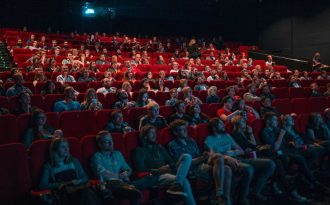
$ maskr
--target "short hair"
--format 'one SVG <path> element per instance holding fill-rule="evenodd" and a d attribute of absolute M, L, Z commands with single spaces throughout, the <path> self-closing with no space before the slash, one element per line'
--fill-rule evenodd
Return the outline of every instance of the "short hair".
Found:
<path fill-rule="evenodd" d="M 117 110 L 112 111 L 110 115 L 110 119 L 113 120 L 117 114 L 121 113 L 123 112 L 119 109 L 115 109 Z"/>
<path fill-rule="evenodd" d="M 174 121 L 170 123 L 169 127 L 171 131 L 172 135 L 174 135 L 174 131 L 175 131 L 177 127 L 183 126 L 187 126 L 188 123 L 186 121 L 179 119 L 178 119 L 174 120 Z"/>
<path fill-rule="evenodd" d="M 102 137 L 106 135 L 110 135 L 111 139 L 112 138 L 111 133 L 109 131 L 105 130 L 103 130 L 99 131 L 96 135 L 96 139 L 95 137 L 97 144 L 99 142 Z"/>
<path fill-rule="evenodd" d="M 139 134 L 140 140 L 143 140 L 146 134 L 152 129 L 156 129 L 156 127 L 150 124 L 147 124 L 142 127 L 141 128 Z"/>
<path fill-rule="evenodd" d="M 214 128 L 219 124 L 217 123 L 223 123 L 221 119 L 216 117 L 212 118 L 211 118 L 208 123 L 208 125 L 211 132 L 213 129 Z"/>
<path fill-rule="evenodd" d="M 276 116 L 277 118 L 276 113 L 272 112 L 267 112 L 266 114 L 265 112 L 264 119 L 264 120 L 266 124 L 270 119 L 271 121 L 271 118 L 275 116 L 275 118 Z"/>
<path fill-rule="evenodd" d="M 234 101 L 234 98 L 228 95 L 224 97 L 222 101 L 223 105 L 224 104 L 226 103 L 230 100 Z"/>
<path fill-rule="evenodd" d="M 186 103 L 182 100 L 177 100 L 175 104 L 175 109 L 177 109 L 178 108 L 180 104 L 184 103 L 184 104 Z"/>

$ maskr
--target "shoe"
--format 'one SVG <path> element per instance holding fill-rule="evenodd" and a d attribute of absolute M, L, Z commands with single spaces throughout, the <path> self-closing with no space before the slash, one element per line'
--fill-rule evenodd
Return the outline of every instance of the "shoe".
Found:
<path fill-rule="evenodd" d="M 224 199 L 220 196 L 216 196 L 212 202 L 211 204 L 214 205 L 226 205 L 226 203 Z"/>
<path fill-rule="evenodd" d="M 297 202 L 303 203 L 308 202 L 310 202 L 310 200 L 305 197 L 302 196 L 295 190 L 291 192 L 291 196 L 292 200 L 296 201 Z"/>
<path fill-rule="evenodd" d="M 180 185 L 176 183 L 176 184 L 173 185 L 168 188 L 166 192 L 169 194 L 178 196 L 187 197 L 187 195 L 184 191 L 181 185 Z"/>
<path fill-rule="evenodd" d="M 251 198 L 257 202 L 266 202 L 267 201 L 267 197 L 262 195 L 263 194 L 257 193 L 253 193 L 255 194 L 251 194 Z"/>
<path fill-rule="evenodd" d="M 237 202 L 237 205 L 250 205 L 250 203 L 248 199 L 246 198 L 244 198 L 240 200 Z"/>
<path fill-rule="evenodd" d="M 272 182 L 272 187 L 275 195 L 282 195 L 283 193 L 283 192 L 278 186 L 276 182 L 274 182 L 273 184 Z"/>

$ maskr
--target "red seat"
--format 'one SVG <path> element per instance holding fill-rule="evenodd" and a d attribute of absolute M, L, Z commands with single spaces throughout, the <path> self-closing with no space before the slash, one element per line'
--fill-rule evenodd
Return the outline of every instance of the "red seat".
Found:
<path fill-rule="evenodd" d="M 33 142 L 31 146 L 29 151 L 30 155 L 30 168 L 33 188 L 37 188 L 40 178 L 41 178 L 42 170 L 43 165 L 49 160 L 49 148 L 51 141 L 52 140 L 38 140 Z M 70 153 L 79 160 L 81 159 L 81 154 L 80 143 L 78 139 L 74 138 L 68 138 Z"/>
<path fill-rule="evenodd" d="M 64 99 L 64 95 L 62 94 L 49 94 L 45 96 L 44 103 L 44 108 L 46 112 L 52 112 L 54 108 L 54 104 L 58 101 L 60 101 Z"/>
<path fill-rule="evenodd" d="M 165 118 L 166 118 L 173 114 L 174 112 L 175 114 L 175 108 L 172 106 L 160 106 L 160 110 L 159 111 L 160 115 L 164 117 Z"/>
<path fill-rule="evenodd" d="M 170 99 L 170 93 L 168 92 L 157 92 L 155 98 L 154 98 L 157 102 L 159 105 L 165 105 L 166 100 Z"/>
<path fill-rule="evenodd" d="M 101 110 L 96 112 L 96 130 L 99 131 L 100 131 L 105 129 L 108 122 L 109 122 L 111 113 L 114 111 L 110 109 L 105 109 L 107 110 Z"/>
<path fill-rule="evenodd" d="M 303 98 L 308 97 L 303 88 L 289 88 L 289 92 L 290 98 Z"/>
<path fill-rule="evenodd" d="M 310 99 L 309 97 L 310 111 L 313 112 L 322 112 L 328 107 L 327 104 L 327 98 L 325 97 L 311 97 Z"/>
<path fill-rule="evenodd" d="M 292 106 L 292 111 L 295 113 L 300 114 L 305 113 L 309 113 L 310 111 L 310 106 L 308 100 L 305 98 L 292 98 L 290 102 Z"/>
<path fill-rule="evenodd" d="M 208 111 L 207 113 L 210 118 L 213 117 L 217 117 L 217 110 L 221 108 L 222 106 L 222 104 L 220 103 L 210 103 L 208 106 Z"/>
<path fill-rule="evenodd" d="M 1 165 L 0 174 L 0 198 L 1 204 L 12 205 L 20 205 L 29 204 L 29 198 L 31 186 L 31 181 L 28 163 L 28 156 L 25 147 L 21 144 L 12 143 L 14 144 L 0 145 L 0 161 Z"/>
<path fill-rule="evenodd" d="M 1 129 L 0 136 L 0 144 L 2 144 L 14 142 L 18 142 L 19 140 L 19 138 L 17 132 L 16 117 L 15 115 L 7 114 L 5 115 L 0 115 L 0 131 Z"/>
<path fill-rule="evenodd" d="M 60 119 L 60 127 L 63 131 L 65 137 L 75 137 L 80 138 L 86 135 L 91 134 L 95 134 L 96 132 L 96 124 L 94 118 L 94 112 L 92 111 L 72 111 L 68 112 L 64 112 L 60 113 L 59 117 Z"/>
<path fill-rule="evenodd" d="M 19 115 L 16 120 L 17 129 L 18 137 L 20 140 L 21 142 L 23 138 L 23 136 L 26 130 L 30 127 L 30 123 L 31 115 L 30 113 L 25 113 L 20 115 Z"/>
<path fill-rule="evenodd" d="M 0 96 L 0 106 L 1 108 L 5 108 L 9 110 L 10 107 L 9 104 L 7 97 L 3 96 Z"/>
<path fill-rule="evenodd" d="M 274 87 L 279 87 L 277 88 L 284 87 L 286 88 L 288 85 L 287 80 L 283 79 L 285 80 L 273 80 L 269 83 Z"/>
<path fill-rule="evenodd" d="M 278 88 L 276 87 L 272 89 L 272 93 L 277 97 L 275 98 L 281 98 L 279 99 L 285 98 L 289 98 L 288 88 L 278 87 Z"/>
<path fill-rule="evenodd" d="M 227 82 L 223 80 L 216 80 L 208 82 L 209 87 L 211 86 L 215 86 L 219 89 L 223 89 L 227 87 Z"/>
<path fill-rule="evenodd" d="M 129 121 L 128 123 L 135 128 L 138 128 L 139 120 L 141 117 L 147 113 L 147 108 L 143 107 L 135 107 L 137 108 L 132 108 L 128 110 L 128 117 Z"/>
<path fill-rule="evenodd" d="M 326 86 L 329 82 L 330 84 L 330 80 L 326 80 L 316 79 L 315 81 L 318 85 L 319 86 Z"/>
<path fill-rule="evenodd" d="M 135 131 L 136 132 L 130 132 L 123 135 L 123 136 L 125 140 L 126 149 L 126 153 L 125 157 L 128 163 L 132 162 L 131 158 L 133 151 L 139 144 L 139 132 Z"/>
<path fill-rule="evenodd" d="M 46 113 L 47 119 L 47 124 L 49 124 L 52 128 L 57 129 L 59 129 L 59 118 L 58 113 L 54 112 L 48 112 Z"/>
<path fill-rule="evenodd" d="M 272 105 L 278 109 L 278 111 L 282 113 L 283 114 L 287 114 L 292 113 L 292 109 L 291 107 L 290 100 L 286 98 L 282 99 L 277 99 L 273 100 Z"/>
<path fill-rule="evenodd" d="M 197 97 L 204 103 L 206 103 L 206 99 L 208 94 L 207 95 L 207 90 L 204 90 L 200 91 L 198 96 Z"/>
<path fill-rule="evenodd" d="M 103 104 L 103 108 L 106 109 L 111 109 L 116 101 L 117 101 L 117 98 L 116 93 L 107 93 L 106 97 L 105 98 L 105 104 Z"/>
<path fill-rule="evenodd" d="M 313 84 L 313 80 L 301 80 L 300 83 L 302 86 L 303 87 L 309 87 L 312 82 Z"/>
<path fill-rule="evenodd" d="M 67 82 L 66 84 L 70 85 L 71 86 L 77 91 L 81 93 L 85 93 L 87 89 L 87 84 L 84 82 Z"/>
<path fill-rule="evenodd" d="M 253 121 L 252 125 L 253 133 L 255 137 L 256 140 L 259 141 L 260 141 L 260 135 L 262 130 L 264 126 L 264 120 L 260 119 L 256 119 L 258 120 Z"/>
<path fill-rule="evenodd" d="M 306 131 L 306 125 L 308 124 L 309 114 L 305 113 L 306 114 L 300 114 L 298 117 L 298 123 L 299 129 L 298 131 L 302 133 L 305 133 Z"/>

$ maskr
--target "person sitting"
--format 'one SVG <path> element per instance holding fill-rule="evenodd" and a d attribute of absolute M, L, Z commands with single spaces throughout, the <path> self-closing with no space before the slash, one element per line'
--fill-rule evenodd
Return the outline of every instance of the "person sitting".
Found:
<path fill-rule="evenodd" d="M 236 91 L 234 90 L 236 90 L 235 86 L 230 86 L 226 88 L 227 95 L 231 96 L 234 100 L 236 100 L 242 97 L 239 97 L 241 96 L 236 95 Z"/>
<path fill-rule="evenodd" d="M 150 103 L 154 102 L 154 100 L 150 99 L 148 94 L 147 90 L 143 89 L 141 89 L 138 94 L 138 96 L 136 102 L 136 106 L 139 107 L 145 107 Z"/>
<path fill-rule="evenodd" d="M 158 92 L 169 92 L 169 88 L 165 86 L 164 80 L 162 79 L 158 79 L 157 84 L 157 88 L 156 88 Z"/>
<path fill-rule="evenodd" d="M 301 88 L 302 87 L 300 83 L 298 82 L 298 78 L 294 76 L 291 76 L 289 85 L 288 86 L 288 87 L 297 88 Z"/>
<path fill-rule="evenodd" d="M 69 69 L 67 65 L 62 65 L 61 68 L 62 75 L 61 73 L 60 75 L 56 77 L 56 81 L 61 83 L 62 84 L 66 83 L 67 82 L 76 82 L 75 78 L 71 75 L 69 75 Z"/>
<path fill-rule="evenodd" d="M 105 54 L 100 54 L 99 57 L 98 61 L 97 59 L 95 63 L 97 64 L 95 65 L 103 66 L 101 65 L 106 65 L 110 64 L 110 62 L 106 60 Z"/>
<path fill-rule="evenodd" d="M 64 138 L 57 137 L 52 140 L 49 148 L 50 160 L 46 162 L 43 168 L 39 184 L 39 188 L 43 190 L 47 189 L 52 191 L 56 191 L 56 197 L 59 203 L 65 205 L 73 204 L 86 205 L 101 205 L 101 201 L 93 191 L 89 188 L 88 181 L 88 177 L 81 165 L 79 161 L 74 157 L 70 155 L 69 150 L 69 145 L 68 141 Z"/>
<path fill-rule="evenodd" d="M 325 123 L 326 123 L 329 130 L 330 130 L 330 108 L 326 108 L 324 111 L 324 115 Z"/>
<path fill-rule="evenodd" d="M 276 107 L 272 106 L 272 101 L 270 97 L 266 96 L 265 96 L 261 98 L 261 106 L 259 110 L 259 111 L 261 118 L 264 118 L 265 114 L 269 112 L 273 112 L 274 113 L 278 116 L 282 115 L 281 114 Z"/>
<path fill-rule="evenodd" d="M 241 116 L 235 116 L 231 121 L 234 127 L 232 135 L 234 139 L 238 144 L 244 151 L 247 158 L 267 158 L 272 160 L 276 164 L 275 175 L 272 184 L 275 192 L 279 194 L 283 193 L 279 187 L 277 186 L 277 182 L 280 182 L 286 192 L 290 194 L 293 200 L 299 202 L 308 202 L 309 200 L 305 197 L 301 196 L 297 191 L 295 187 L 290 184 L 286 178 L 286 169 L 281 161 L 272 156 L 272 154 L 269 155 L 266 151 L 263 151 L 263 146 L 260 146 L 254 136 L 252 128 L 246 124 L 246 120 Z"/>
<path fill-rule="evenodd" d="M 102 104 L 98 99 L 94 88 L 89 88 L 86 92 L 85 96 L 85 100 L 81 103 L 80 108 L 82 110 L 90 110 L 95 111 L 102 110 L 103 108 Z"/>
<path fill-rule="evenodd" d="M 185 102 L 187 105 L 190 104 L 194 104 L 199 103 L 197 104 L 202 104 L 202 101 L 197 97 L 192 94 L 192 89 L 189 87 L 184 87 L 183 91 L 182 89 L 183 94 L 183 98 Z"/>
<path fill-rule="evenodd" d="M 197 76 L 196 85 L 194 86 L 194 90 L 196 91 L 207 90 L 208 87 L 205 83 L 204 85 L 204 80 L 203 76 L 199 76 L 198 78 Z"/>
<path fill-rule="evenodd" d="M 270 86 L 266 84 L 267 85 L 263 85 L 261 88 L 260 98 L 261 96 L 261 98 L 266 96 L 270 98 L 272 100 L 273 100 L 277 97 L 275 95 L 271 93 L 271 88 Z"/>
<path fill-rule="evenodd" d="M 327 188 L 318 181 L 313 175 L 307 162 L 304 157 L 297 153 L 290 153 L 286 145 L 284 135 L 285 137 L 286 132 L 284 129 L 280 129 L 278 125 L 278 120 L 277 116 L 273 113 L 267 113 L 264 118 L 265 122 L 265 126 L 261 132 L 261 140 L 264 145 L 269 145 L 271 150 L 276 154 L 276 158 L 282 161 L 283 164 L 287 167 L 290 163 L 294 163 L 298 165 L 298 169 L 302 175 L 306 178 L 307 182 L 319 191 L 323 193 L 327 191 Z"/>
<path fill-rule="evenodd" d="M 132 170 L 126 161 L 124 157 L 120 151 L 114 150 L 114 143 L 111 135 L 108 131 L 104 130 L 97 133 L 96 138 L 96 142 L 98 149 L 98 151 L 94 153 L 91 159 L 90 164 L 94 174 L 97 178 L 106 183 L 106 187 L 110 189 L 113 194 L 115 198 L 128 199 L 135 204 L 137 204 L 142 195 L 142 191 L 152 187 L 158 184 L 158 176 L 148 175 L 133 181 L 132 182 L 130 178 L 132 174 Z"/>
<path fill-rule="evenodd" d="M 150 85 L 149 80 L 150 79 L 145 78 L 141 80 L 141 89 L 145 89 L 147 91 L 153 91 L 153 90 Z"/>
<path fill-rule="evenodd" d="M 176 88 L 172 88 L 169 92 L 170 92 L 170 99 L 166 100 L 165 102 L 165 106 L 175 106 L 178 100 L 178 92 Z"/>
<path fill-rule="evenodd" d="M 72 111 L 79 110 L 80 110 L 80 106 L 79 102 L 75 101 L 74 100 L 75 97 L 74 92 L 75 92 L 73 88 L 74 87 L 68 86 L 64 89 L 64 98 L 66 98 L 62 101 L 59 101 L 55 103 L 54 108 L 54 112 Z"/>
<path fill-rule="evenodd" d="M 189 125 L 194 126 L 195 126 L 202 123 L 207 123 L 208 121 L 208 116 L 206 114 L 202 113 L 201 112 L 200 104 L 196 103 L 194 104 L 189 104 L 187 108 L 188 119 Z"/>
<path fill-rule="evenodd" d="M 268 55 L 267 57 L 267 61 L 265 63 L 266 68 L 268 66 L 274 66 L 275 64 L 275 62 L 273 60 L 271 55 Z"/>
<path fill-rule="evenodd" d="M 260 101 L 261 99 L 260 97 L 256 95 L 256 86 L 253 84 L 249 84 L 247 87 L 249 91 L 243 95 L 243 99 L 247 102 L 251 102 Z"/>
<path fill-rule="evenodd" d="M 174 107 L 175 107 L 176 112 L 171 115 L 167 118 L 167 123 L 169 124 L 175 120 L 179 119 L 182 120 L 183 120 L 187 122 L 189 121 L 189 117 L 185 112 L 185 110 L 186 106 L 184 101 L 180 100 L 178 100 L 175 105 Z"/>
<path fill-rule="evenodd" d="M 135 107 L 136 103 L 133 101 L 129 101 L 129 97 L 128 93 L 124 90 L 122 89 L 118 89 L 116 93 L 117 101 L 111 106 L 115 109 L 125 109 L 133 107 Z"/>
<path fill-rule="evenodd" d="M 134 83 L 136 80 L 134 76 L 134 74 L 131 70 L 127 70 L 124 74 L 124 76 L 122 80 L 122 81 L 126 82 L 127 81 Z"/>
<path fill-rule="evenodd" d="M 316 145 L 320 145 L 326 148 L 329 153 L 330 149 L 330 130 L 329 130 L 327 125 L 324 122 L 322 116 L 318 113 L 311 113 L 309 116 L 308 120 L 308 124 L 306 126 L 307 140 L 308 138 L 309 142 L 313 143 Z"/>
<path fill-rule="evenodd" d="M 29 93 L 27 94 L 31 95 L 33 94 L 31 90 L 28 88 L 22 85 L 23 81 L 24 81 L 23 77 L 21 73 L 17 73 L 15 74 L 14 75 L 14 80 L 15 84 L 14 85 L 7 89 L 6 96 L 8 97 L 17 96 L 24 92 Z"/>
<path fill-rule="evenodd" d="M 244 204 L 242 205 L 250 204 L 248 198 L 250 193 L 250 197 L 258 202 L 263 202 L 267 201 L 267 197 L 263 196 L 261 192 L 267 181 L 273 174 L 275 169 L 275 165 L 273 161 L 268 159 L 238 159 L 241 155 L 245 154 L 243 150 L 235 141 L 225 130 L 224 122 L 218 118 L 212 118 L 209 122 L 209 127 L 211 134 L 207 136 L 204 142 L 206 149 L 212 153 L 218 153 L 224 155 L 225 164 L 230 167 L 234 174 L 238 174 L 241 175 L 240 187 L 241 189 L 238 197 L 238 204 Z"/>
<path fill-rule="evenodd" d="M 306 71 L 304 71 L 303 74 L 304 75 L 299 78 L 301 80 L 314 80 L 308 75 L 310 74 Z"/>
<path fill-rule="evenodd" d="M 215 86 L 210 86 L 207 91 L 207 95 L 208 94 L 206 98 L 206 103 L 219 103 L 221 102 L 221 98 L 218 96 L 217 91 L 217 87 Z"/>
<path fill-rule="evenodd" d="M 55 131 L 52 127 L 47 124 L 47 118 L 43 110 L 39 109 L 35 109 L 32 113 L 30 121 L 30 126 L 25 132 L 23 138 L 23 143 L 27 149 L 28 148 L 30 147 L 33 141 L 40 139 L 51 139 L 53 136 Z"/>
<path fill-rule="evenodd" d="M 133 153 L 133 163 L 137 172 L 148 172 L 154 175 L 159 176 L 159 184 L 163 186 L 170 187 L 167 189 L 167 193 L 174 194 L 185 197 L 185 201 L 187 205 L 194 205 L 196 204 L 191 188 L 190 184 L 186 177 L 187 177 L 192 161 L 191 155 L 187 154 L 183 154 L 177 162 L 176 164 L 163 146 L 157 143 L 157 139 L 156 128 L 151 125 L 147 125 L 142 127 L 140 131 L 140 145 L 136 147 Z"/>
<path fill-rule="evenodd" d="M 326 96 L 330 96 L 330 83 L 327 83 L 326 88 L 327 88 L 323 95 Z"/>
<path fill-rule="evenodd" d="M 325 153 L 327 152 L 326 149 L 320 146 L 317 146 L 311 143 L 307 144 L 306 144 L 301 136 L 297 131 L 294 126 L 294 121 L 292 117 L 292 116 L 287 114 L 282 117 L 282 126 L 285 131 L 286 131 L 284 137 L 286 143 L 291 152 L 297 153 L 301 155 L 310 163 L 321 162 L 324 157 Z"/>
<path fill-rule="evenodd" d="M 147 105 L 147 114 L 141 117 L 139 123 L 139 130 L 144 126 L 148 124 L 152 125 L 158 129 L 161 129 L 167 127 L 168 125 L 164 117 L 160 115 L 159 114 L 159 106 L 156 102 L 152 102 Z"/>
<path fill-rule="evenodd" d="M 242 116 L 247 122 L 250 126 L 256 119 L 260 119 L 260 115 L 259 114 L 255 109 L 250 106 L 246 105 L 245 101 L 243 99 L 239 99 L 235 101 L 233 107 L 233 111 L 239 110 L 240 111 Z"/>
<path fill-rule="evenodd" d="M 29 93 L 27 92 L 21 92 L 18 96 L 17 98 L 18 104 L 17 106 L 12 113 L 13 114 L 18 116 L 18 115 L 26 113 L 32 113 L 32 111 L 36 108 L 31 106 L 31 97 Z"/>
<path fill-rule="evenodd" d="M 311 93 L 310 97 L 321 97 L 323 96 L 323 92 L 322 94 L 319 90 L 318 84 L 314 82 L 315 83 L 311 83 L 310 85 Z"/>
<path fill-rule="evenodd" d="M 318 76 L 317 77 L 318 80 L 329 80 L 330 78 L 330 77 L 325 70 L 322 70 L 320 75 Z"/>
<path fill-rule="evenodd" d="M 46 82 L 41 91 L 40 94 L 45 97 L 46 95 L 51 94 L 57 94 L 58 92 L 56 88 L 56 86 L 54 82 L 49 80 L 47 81 Z"/>
<path fill-rule="evenodd" d="M 186 79 L 180 79 L 179 83 L 179 87 L 177 89 L 178 92 L 183 91 L 184 88 L 187 87 L 188 87 L 188 80 Z"/>
<path fill-rule="evenodd" d="M 209 152 L 205 152 L 202 154 L 196 143 L 194 139 L 188 136 L 187 125 L 186 121 L 180 120 L 179 119 L 174 121 L 169 125 L 173 138 L 168 144 L 167 146 L 169 153 L 176 162 L 182 155 L 186 153 L 192 155 L 192 164 L 189 173 L 189 177 L 194 178 L 198 178 L 206 182 L 215 184 L 215 195 L 214 200 L 217 205 L 227 204 L 231 204 L 231 181 L 232 175 L 230 167 L 224 164 L 223 156 Z"/>
<path fill-rule="evenodd" d="M 113 81 L 112 80 L 108 78 L 104 78 L 102 81 L 103 87 L 102 87 L 98 89 L 97 89 L 96 93 L 102 93 L 105 97 L 108 93 L 112 93 L 116 92 L 117 87 L 116 89 L 116 87 L 112 87 L 113 83 Z"/>
<path fill-rule="evenodd" d="M 216 80 L 220 80 L 220 78 L 217 73 L 217 70 L 213 69 L 212 69 L 209 78 L 208 76 L 206 80 L 208 81 L 208 82 Z"/>
<path fill-rule="evenodd" d="M 94 76 L 90 76 L 90 71 L 88 69 L 84 69 L 81 71 L 81 75 L 78 79 L 78 82 L 83 82 L 87 83 L 91 82 L 96 81 L 96 78 Z"/>
<path fill-rule="evenodd" d="M 129 126 L 129 124 L 123 120 L 123 115 L 121 111 L 122 110 L 113 110 L 110 116 L 110 120 L 107 124 L 105 130 L 109 131 L 111 133 L 127 133 L 133 131 L 133 128 Z"/>
<path fill-rule="evenodd" d="M 218 108 L 217 115 L 218 117 L 225 122 L 230 122 L 233 117 L 237 115 L 241 115 L 243 111 L 237 110 L 234 112 L 232 112 L 233 104 L 234 100 L 231 96 L 227 95 L 227 96 L 223 98 L 222 103 L 223 103 L 223 107 L 219 109 Z"/>

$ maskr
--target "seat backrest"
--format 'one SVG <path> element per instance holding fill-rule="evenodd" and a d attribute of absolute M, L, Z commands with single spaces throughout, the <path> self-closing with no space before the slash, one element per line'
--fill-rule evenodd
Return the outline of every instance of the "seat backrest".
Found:
<path fill-rule="evenodd" d="M 10 106 L 8 105 L 10 105 L 8 101 L 7 97 L 4 96 L 0 96 L 0 106 L 1 108 L 5 108 L 9 110 L 10 108 Z"/>
<path fill-rule="evenodd" d="M 0 145 L 0 161 L 1 165 L 0 174 L 0 198 L 1 204 L 20 205 L 28 204 L 28 198 L 30 193 L 31 185 L 31 181 L 28 163 L 28 156 L 27 152 L 25 148 L 22 144 L 16 143 L 11 144 Z"/>
<path fill-rule="evenodd" d="M 305 98 L 292 98 L 290 102 L 292 106 L 292 111 L 298 114 L 307 113 L 311 112 L 310 111 L 310 106 L 309 101 Z"/>
<path fill-rule="evenodd" d="M 256 119 L 258 120 L 253 121 L 252 127 L 254 136 L 255 136 L 255 139 L 260 142 L 261 140 L 260 135 L 262 130 L 264 126 L 264 120 L 260 119 Z"/>
<path fill-rule="evenodd" d="M 285 99 L 277 99 L 273 100 L 272 105 L 277 108 L 280 113 L 284 114 L 288 114 L 292 112 L 291 103 L 290 105 L 290 100 L 287 98 L 283 98 Z"/>
<path fill-rule="evenodd" d="M 290 98 L 301 98 L 308 97 L 303 88 L 289 88 L 289 92 Z"/>
<path fill-rule="evenodd" d="M 147 113 L 147 108 L 143 107 L 138 107 L 136 108 L 132 108 L 128 110 L 129 121 L 128 123 L 132 126 L 134 127 L 132 128 L 137 128 L 139 123 L 139 119 L 145 114 Z"/>
<path fill-rule="evenodd" d="M 124 155 L 128 163 L 131 163 L 132 161 L 132 157 L 133 151 L 139 144 L 139 132 L 135 131 L 136 132 L 130 132 L 123 135 L 124 141 L 125 139 L 126 151 L 126 155 Z"/>
<path fill-rule="evenodd" d="M 0 136 L 0 144 L 3 144 L 13 142 L 18 142 L 19 140 L 16 123 L 16 117 L 15 115 L 7 114 L 5 115 L 0 115 L 0 131 L 1 129 Z"/>
<path fill-rule="evenodd" d="M 325 97 L 311 97 L 310 99 L 309 97 L 310 111 L 313 112 L 323 112 L 327 107 L 327 98 Z"/>
<path fill-rule="evenodd" d="M 46 112 L 53 112 L 54 108 L 54 104 L 58 101 L 60 101 L 64 99 L 64 95 L 62 94 L 49 94 L 45 96 L 44 101 L 44 108 Z"/>
<path fill-rule="evenodd" d="M 23 136 L 26 130 L 30 127 L 30 123 L 31 115 L 30 113 L 26 113 L 19 115 L 16 120 L 16 121 L 18 136 L 20 140 L 20 142 L 23 138 Z"/>
<path fill-rule="evenodd" d="M 155 101 L 160 105 L 165 105 L 166 100 L 170 99 L 170 93 L 168 92 L 157 92 L 156 94 Z"/>
<path fill-rule="evenodd" d="M 60 121 L 60 127 L 63 131 L 65 137 L 75 137 L 80 138 L 86 135 L 93 134 L 97 133 L 96 132 L 96 124 L 94 114 L 96 114 L 92 111 L 71 111 L 67 112 L 64 112 L 60 113 L 59 117 Z"/>
<path fill-rule="evenodd" d="M 272 93 L 274 94 L 276 98 L 282 99 L 285 98 L 289 98 L 288 88 L 278 87 L 276 87 L 272 89 Z"/>
<path fill-rule="evenodd" d="M 106 126 L 110 119 L 110 117 L 111 113 L 115 110 L 108 109 L 104 109 L 106 110 L 101 110 L 96 112 L 96 130 L 98 131 L 103 130 L 107 127 Z"/>
<path fill-rule="evenodd" d="M 306 113 L 304 114 L 300 114 L 298 117 L 298 129 L 299 127 L 298 131 L 302 133 L 305 133 L 306 131 L 306 125 L 308 124 L 309 116 L 309 112 L 308 114 Z"/>
<path fill-rule="evenodd" d="M 203 150 L 205 146 L 204 145 L 205 140 L 208 135 L 210 134 L 209 129 L 209 127 L 207 123 L 203 123 L 196 126 L 196 128 L 197 142 L 200 149 Z"/>

